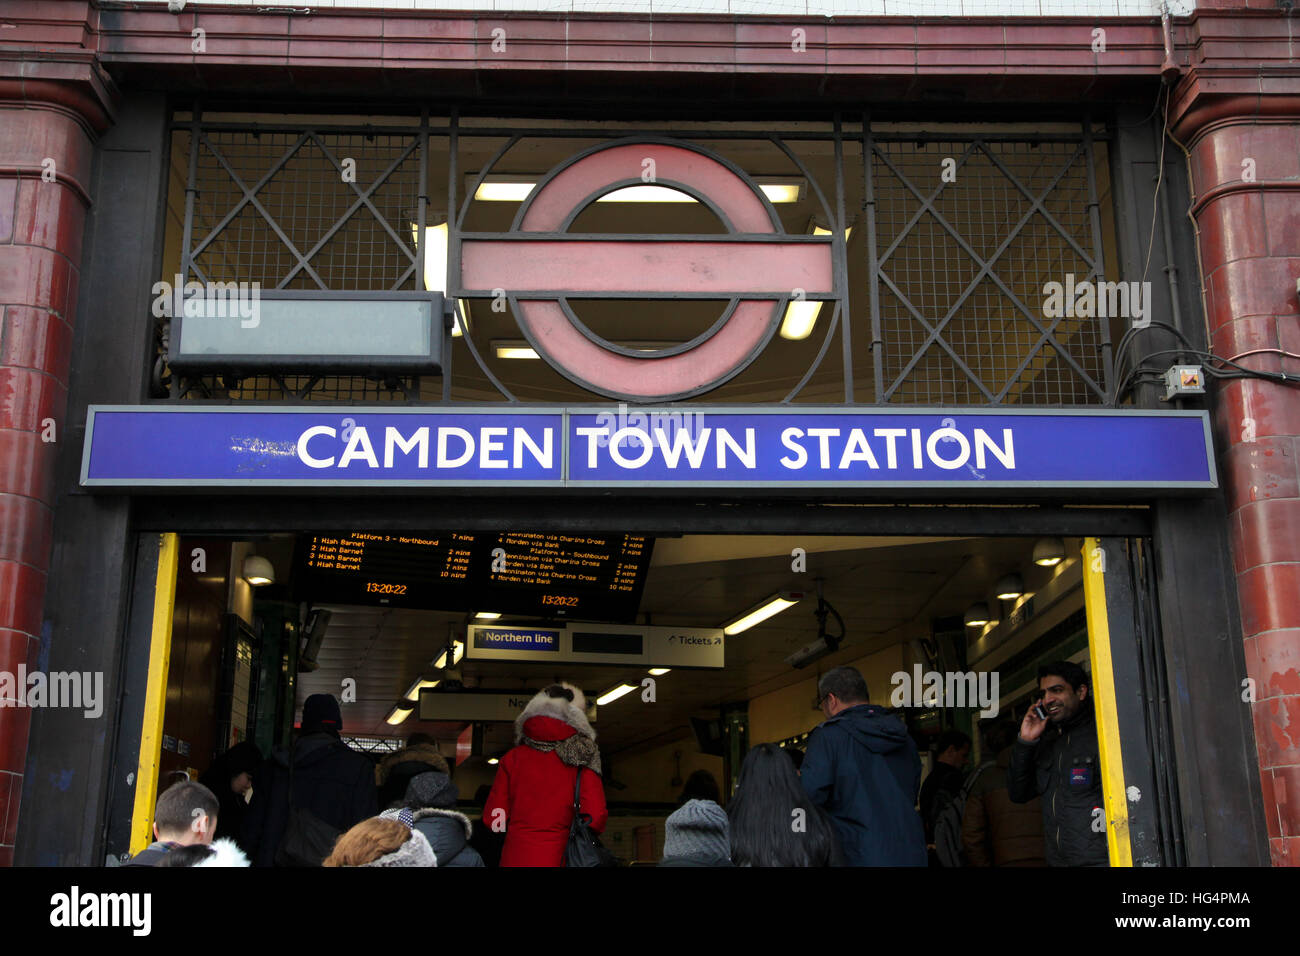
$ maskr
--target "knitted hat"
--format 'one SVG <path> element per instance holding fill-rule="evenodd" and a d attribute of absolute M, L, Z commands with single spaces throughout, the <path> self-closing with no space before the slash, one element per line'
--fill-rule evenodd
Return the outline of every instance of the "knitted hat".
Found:
<path fill-rule="evenodd" d="M 664 858 L 691 856 L 719 857 L 729 859 L 730 851 L 728 818 L 724 810 L 715 802 L 708 800 L 692 799 L 668 817 L 665 825 Z"/>
<path fill-rule="evenodd" d="M 315 694 L 308 697 L 304 703 L 301 730 L 304 735 L 326 731 L 337 735 L 342 729 L 341 714 L 338 702 L 331 694 Z"/>
<path fill-rule="evenodd" d="M 383 811 L 378 815 L 382 819 L 393 820 L 402 824 L 409 829 L 414 829 L 415 823 L 414 813 L 412 809 L 403 807 L 404 808 L 394 808 Z"/>
<path fill-rule="evenodd" d="M 407 806 L 420 808 L 431 807 L 447 808 L 454 807 L 458 799 L 458 790 L 447 774 L 434 771 L 428 771 L 412 777 L 406 789 L 404 802 Z"/>

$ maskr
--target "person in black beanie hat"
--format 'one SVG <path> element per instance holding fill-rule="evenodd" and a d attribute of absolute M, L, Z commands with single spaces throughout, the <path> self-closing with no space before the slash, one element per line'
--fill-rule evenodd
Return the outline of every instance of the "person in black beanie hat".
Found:
<path fill-rule="evenodd" d="M 245 823 L 241 842 L 246 846 L 255 866 L 290 865 L 314 865 L 301 859 L 290 859 L 288 852 L 281 853 L 292 804 L 297 814 L 307 813 L 316 818 L 313 822 L 342 833 L 361 821 L 375 815 L 378 810 L 374 766 L 370 759 L 349 749 L 338 737 L 343 728 L 338 701 L 329 694 L 316 694 L 304 701 L 301 733 L 291 752 L 280 748 L 257 770 L 257 783 Z M 292 759 L 292 795 L 290 791 L 290 764 Z"/>
<path fill-rule="evenodd" d="M 658 866 L 729 867 L 734 865 L 730 859 L 729 821 L 726 812 L 712 800 L 691 799 L 666 819 L 663 858 Z"/>
<path fill-rule="evenodd" d="M 303 736 L 321 733 L 329 733 L 338 739 L 342 726 L 340 707 L 336 699 L 331 694 L 315 694 L 308 697 L 304 704 L 300 731 Z"/>

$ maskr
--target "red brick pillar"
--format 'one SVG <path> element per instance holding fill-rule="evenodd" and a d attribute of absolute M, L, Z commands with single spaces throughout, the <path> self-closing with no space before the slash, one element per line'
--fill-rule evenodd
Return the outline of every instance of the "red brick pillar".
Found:
<path fill-rule="evenodd" d="M 64 420 L 83 231 L 88 208 L 93 136 L 107 122 L 102 109 L 68 83 L 0 79 L 0 444 L 0 670 L 17 677 L 20 666 L 36 669 L 51 544 L 54 463 L 69 434 Z M 12 864 L 32 710 L 11 705 L 0 708 L 0 867 Z"/>
<path fill-rule="evenodd" d="M 1300 866 L 1300 459 L 1300 387 L 1252 379 L 1233 379 L 1217 384 L 1216 430 L 1227 497 L 1248 672 L 1254 684 L 1253 714 L 1272 864 Z M 1192 110 L 1175 131 L 1188 146 L 1206 292 L 1207 322 L 1214 352 L 1250 368 L 1299 375 L 1300 357 L 1300 304 L 1295 283 L 1300 276 L 1300 100 L 1289 98 L 1234 97 Z"/>

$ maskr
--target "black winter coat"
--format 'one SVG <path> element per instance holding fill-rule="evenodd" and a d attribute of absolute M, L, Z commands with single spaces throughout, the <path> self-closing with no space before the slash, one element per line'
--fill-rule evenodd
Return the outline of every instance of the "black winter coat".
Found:
<path fill-rule="evenodd" d="M 812 733 L 802 766 L 800 782 L 812 801 L 831 816 L 845 866 L 927 866 L 927 855 L 923 823 L 915 805 L 920 784 L 921 766 L 918 751 L 902 720 L 887 710 L 868 704 L 849 707 L 818 726 Z"/>
<path fill-rule="evenodd" d="M 1037 742 L 1029 745 L 1018 739 L 1013 747 L 1007 775 L 1008 794 L 1014 803 L 1026 803 L 1041 795 L 1047 862 L 1049 866 L 1109 866 L 1107 836 L 1104 825 L 1098 831 L 1093 821 L 1105 821 L 1096 723 L 1092 706 L 1087 706 L 1070 722 L 1048 727 Z"/>
<path fill-rule="evenodd" d="M 351 750 L 332 734 L 320 733 L 302 737 L 293 748 L 293 798 L 296 808 L 308 810 L 343 833 L 357 823 L 376 814 L 378 809 L 374 765 L 368 758 Z M 254 866 L 273 866 L 276 853 L 288 823 L 289 795 L 289 754 L 283 750 L 278 750 L 256 773 L 253 799 L 249 805 L 242 839 Z"/>
<path fill-rule="evenodd" d="M 427 807 L 423 808 L 413 808 L 409 811 L 413 821 L 413 828 L 425 836 L 434 852 L 438 867 L 484 867 L 484 862 L 479 854 L 469 843 L 473 825 L 466 815 L 452 809 Z M 400 819 L 398 810 L 388 810 L 380 815 L 385 818 Z"/>

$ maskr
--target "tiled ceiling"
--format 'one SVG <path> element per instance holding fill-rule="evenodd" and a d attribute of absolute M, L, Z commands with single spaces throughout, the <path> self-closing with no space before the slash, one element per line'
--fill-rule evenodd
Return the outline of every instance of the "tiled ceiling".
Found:
<path fill-rule="evenodd" d="M 844 618 L 847 636 L 841 651 L 816 665 L 821 669 L 858 659 L 883 647 L 927 634 L 934 618 L 960 616 L 971 603 L 984 600 L 994 580 L 1006 572 L 1029 567 L 1034 539 L 1014 538 L 947 539 L 787 536 L 687 536 L 657 541 L 641 605 L 642 622 L 718 626 L 780 589 L 814 591 L 814 579 L 822 578 L 825 597 Z M 464 639 L 465 614 L 459 613 L 325 604 L 333 613 L 315 671 L 299 675 L 299 703 L 310 693 L 340 693 L 345 677 L 356 680 L 357 701 L 343 706 L 346 732 L 391 737 L 419 731 L 435 734 L 448 751 L 465 724 L 423 724 L 413 715 L 397 728 L 385 723 L 392 706 L 417 677 L 440 678 L 431 665 L 452 634 Z M 659 679 L 655 706 L 642 705 L 636 693 L 600 708 L 596 730 L 607 754 L 655 741 L 673 739 L 688 732 L 690 716 L 716 716 L 721 702 L 747 700 L 807 678 L 811 671 L 794 671 L 784 659 L 817 637 L 814 597 L 727 641 L 724 670 L 677 670 Z M 460 672 L 466 687 L 530 691 L 561 677 L 577 683 L 592 697 L 622 682 L 640 683 L 644 669 L 609 665 L 571 665 L 562 669 L 531 663 L 461 661 Z M 501 752 L 511 744 L 512 725 L 503 722 L 485 727 L 485 753 Z M 807 552 L 807 571 L 791 571 L 791 551 L 798 546 Z"/>

